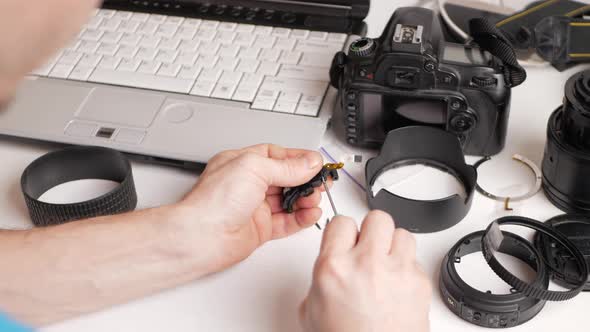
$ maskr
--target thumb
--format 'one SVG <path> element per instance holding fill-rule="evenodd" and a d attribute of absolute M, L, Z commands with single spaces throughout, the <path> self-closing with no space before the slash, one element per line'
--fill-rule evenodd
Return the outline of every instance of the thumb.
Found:
<path fill-rule="evenodd" d="M 249 169 L 253 171 L 259 176 L 265 180 L 268 186 L 289 187 L 293 187 L 301 185 L 307 182 L 320 172 L 323 164 L 323 158 L 318 152 L 312 151 L 306 151 L 295 157 L 288 157 L 284 159 L 279 159 L 267 158 L 260 156 L 255 156 L 251 157 L 253 163 Z"/>

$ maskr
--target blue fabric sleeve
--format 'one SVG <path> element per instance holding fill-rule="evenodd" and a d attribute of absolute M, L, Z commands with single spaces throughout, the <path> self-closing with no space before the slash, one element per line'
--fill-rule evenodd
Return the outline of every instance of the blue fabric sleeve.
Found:
<path fill-rule="evenodd" d="M 32 332 L 33 330 L 18 324 L 7 317 L 1 313 L 0 314 L 0 332 Z"/>

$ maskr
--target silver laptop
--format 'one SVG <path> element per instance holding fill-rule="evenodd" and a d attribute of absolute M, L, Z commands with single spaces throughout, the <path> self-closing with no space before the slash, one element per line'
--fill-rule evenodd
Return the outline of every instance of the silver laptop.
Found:
<path fill-rule="evenodd" d="M 337 92 L 329 86 L 329 67 L 334 54 L 366 30 L 363 22 L 369 7 L 369 0 L 311 0 L 217 1 L 213 4 L 198 0 L 173 1 L 129 0 L 107 0 L 101 9 L 94 14 L 75 40 L 24 81 L 11 105 L 0 114 L 0 134 L 25 138 L 69 144 L 106 146 L 159 162 L 170 162 L 180 166 L 205 162 L 219 151 L 261 143 L 273 143 L 291 147 L 317 149 L 328 124 Z"/>

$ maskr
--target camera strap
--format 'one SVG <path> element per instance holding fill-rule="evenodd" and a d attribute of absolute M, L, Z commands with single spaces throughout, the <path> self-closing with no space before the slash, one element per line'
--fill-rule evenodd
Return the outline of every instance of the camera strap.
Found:
<path fill-rule="evenodd" d="M 590 20 L 584 19 L 583 15 L 590 13 L 590 4 L 566 0 L 549 0 L 542 1 L 496 23 L 496 27 L 500 29 L 515 48 L 520 49 L 536 48 L 538 54 L 546 60 L 557 66 L 573 62 L 590 61 Z"/>
<path fill-rule="evenodd" d="M 469 21 L 471 35 L 474 42 L 478 44 L 482 49 L 487 51 L 502 61 L 504 65 L 504 77 L 509 87 L 514 87 L 520 85 L 525 81 L 527 76 L 526 71 L 518 62 L 515 50 L 508 39 L 504 35 L 495 25 L 486 19 L 482 18 L 476 18 Z"/>

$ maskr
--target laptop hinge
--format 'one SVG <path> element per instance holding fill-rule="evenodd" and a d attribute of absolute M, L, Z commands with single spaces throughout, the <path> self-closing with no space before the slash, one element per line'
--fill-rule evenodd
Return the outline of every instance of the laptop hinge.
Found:
<path fill-rule="evenodd" d="M 369 0 L 353 0 L 361 4 L 353 5 L 345 5 L 328 3 L 282 0 L 228 0 L 211 2 L 210 0 L 104 0 L 103 8 L 143 12 L 217 20 L 264 25 L 345 33 L 364 34 L 366 27 L 362 21 L 368 12 Z"/>

